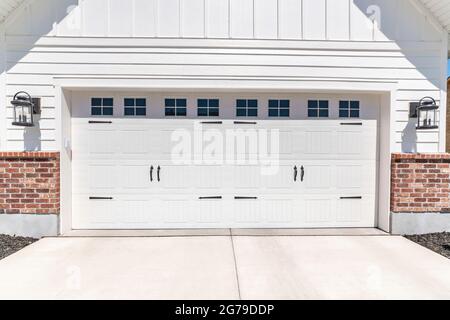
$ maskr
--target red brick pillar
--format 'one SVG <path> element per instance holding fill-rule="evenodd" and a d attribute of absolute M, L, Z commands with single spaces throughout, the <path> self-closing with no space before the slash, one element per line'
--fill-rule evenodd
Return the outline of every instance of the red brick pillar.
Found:
<path fill-rule="evenodd" d="M 59 214 L 60 210 L 60 161 L 58 152 L 0 152 L 0 214 Z"/>
<path fill-rule="evenodd" d="M 391 212 L 396 213 L 446 213 L 450 212 L 450 154 L 401 154 L 397 153 L 392 155 L 392 160 L 391 169 L 392 174 L 391 183 Z"/>

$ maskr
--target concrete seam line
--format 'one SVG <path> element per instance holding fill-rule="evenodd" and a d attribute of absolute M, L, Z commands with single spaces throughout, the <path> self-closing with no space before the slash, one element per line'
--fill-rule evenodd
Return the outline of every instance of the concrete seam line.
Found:
<path fill-rule="evenodd" d="M 242 300 L 241 295 L 240 284 L 238 271 L 236 254 L 235 249 L 233 237 L 230 233 L 230 237 L 233 254 L 234 262 L 236 277 L 236 281 L 237 285 L 238 293 L 239 300 Z M 230 231 L 231 233 L 231 228 Z"/>

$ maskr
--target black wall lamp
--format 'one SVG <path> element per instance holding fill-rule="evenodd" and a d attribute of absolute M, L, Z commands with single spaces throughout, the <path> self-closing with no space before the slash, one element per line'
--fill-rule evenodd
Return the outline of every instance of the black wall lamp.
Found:
<path fill-rule="evenodd" d="M 34 126 L 34 119 L 33 115 L 40 113 L 40 98 L 33 98 L 26 92 L 21 91 L 15 94 L 13 99 L 11 103 L 14 108 L 14 118 L 13 125 L 18 126 L 30 127 Z"/>
<path fill-rule="evenodd" d="M 436 129 L 438 128 L 437 121 L 437 111 L 439 107 L 434 99 L 430 97 L 424 97 L 418 102 L 410 102 L 410 118 L 417 118 L 417 123 L 416 128 L 417 130 Z"/>

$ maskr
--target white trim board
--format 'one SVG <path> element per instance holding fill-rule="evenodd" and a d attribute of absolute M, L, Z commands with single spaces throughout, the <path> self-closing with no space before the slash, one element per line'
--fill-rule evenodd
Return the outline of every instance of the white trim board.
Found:
<path fill-rule="evenodd" d="M 216 84 L 206 81 L 183 81 L 167 79 L 165 83 L 161 84 L 160 80 L 143 79 L 103 78 L 101 82 L 101 89 L 107 89 L 111 90 L 126 89 L 156 91 L 166 90 L 173 91 L 190 89 L 194 90 L 237 91 L 247 90 L 259 91 L 276 90 L 286 92 L 293 92 L 308 91 L 338 93 L 358 92 L 375 93 L 380 94 L 381 100 L 380 139 L 379 160 L 378 205 L 377 228 L 390 233 L 390 155 L 395 143 L 395 136 L 390 132 L 394 125 L 394 119 L 397 85 L 392 82 L 351 82 L 339 83 L 332 81 L 297 81 L 295 85 L 287 86 L 282 82 L 263 83 L 249 80 L 244 86 L 239 82 L 228 82 L 222 81 Z M 75 90 L 98 89 L 99 78 L 60 77 L 62 78 L 54 78 L 58 98 L 56 102 L 56 109 L 61 111 L 56 120 L 59 124 L 56 132 L 61 150 L 64 150 L 63 142 L 71 139 L 68 132 L 62 130 L 62 124 L 69 115 L 70 109 L 62 98 L 64 90 Z M 71 157 L 61 157 L 61 201 L 68 201 L 72 194 L 70 179 L 71 175 L 69 168 L 71 168 Z M 62 205 L 60 220 L 61 224 L 61 231 L 65 233 L 71 231 L 71 205 Z"/>
<path fill-rule="evenodd" d="M 3 97 L 0 106 L 0 118 L 2 123 L 0 123 L 0 149 L 6 149 L 7 143 L 7 127 L 6 123 L 7 119 L 6 115 L 7 113 L 6 109 L 6 105 L 4 105 L 6 96 L 6 51 L 5 32 L 4 28 L 0 25 L 0 97 Z"/>

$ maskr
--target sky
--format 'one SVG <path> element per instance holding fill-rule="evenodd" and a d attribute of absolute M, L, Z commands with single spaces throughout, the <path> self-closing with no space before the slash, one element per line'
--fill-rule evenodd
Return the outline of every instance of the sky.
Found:
<path fill-rule="evenodd" d="M 450 75 L 450 59 L 448 62 L 448 73 L 447 73 L 449 77 Z"/>

